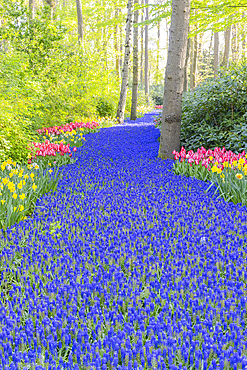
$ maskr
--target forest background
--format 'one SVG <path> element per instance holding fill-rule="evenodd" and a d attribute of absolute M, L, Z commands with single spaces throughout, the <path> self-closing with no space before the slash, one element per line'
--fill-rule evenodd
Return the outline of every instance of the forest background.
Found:
<path fill-rule="evenodd" d="M 15 159 L 26 157 L 27 151 L 26 143 L 35 138 L 37 128 L 61 125 L 74 121 L 93 120 L 99 117 L 116 117 L 120 94 L 122 73 L 126 48 L 125 28 L 127 13 L 127 4 L 131 6 L 130 61 L 128 68 L 128 86 L 125 110 L 125 118 L 131 115 L 132 91 L 134 77 L 133 72 L 136 63 L 138 93 L 137 110 L 140 114 L 154 106 L 163 103 L 164 76 L 168 47 L 171 10 L 171 1 L 157 0 L 150 4 L 147 0 L 124 1 L 44 0 L 15 1 L 11 0 L 2 0 L 0 14 L 0 159 L 10 155 Z M 235 76 L 240 75 L 236 69 L 245 65 L 246 39 L 247 1 L 231 0 L 227 1 L 215 0 L 192 0 L 184 88 L 186 100 L 186 92 L 194 94 L 194 101 L 190 100 L 190 106 L 185 109 L 188 116 L 196 103 L 196 88 L 204 82 L 209 82 L 221 77 L 224 71 L 234 70 Z M 230 83 L 224 97 L 228 100 L 232 122 L 235 110 L 234 84 Z M 213 111 L 206 109 L 204 113 L 205 122 L 210 119 L 217 127 L 217 108 L 214 103 L 215 98 L 212 94 Z M 133 50 L 137 51 L 137 62 L 133 62 Z M 137 45 L 133 45 L 135 29 L 137 33 Z"/>

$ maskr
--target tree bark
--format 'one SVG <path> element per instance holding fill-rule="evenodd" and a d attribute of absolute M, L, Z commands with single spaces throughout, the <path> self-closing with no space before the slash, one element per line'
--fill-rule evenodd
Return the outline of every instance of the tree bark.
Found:
<path fill-rule="evenodd" d="M 137 116 L 137 106 L 138 86 L 138 28 L 136 25 L 133 30 L 133 76 L 132 91 L 132 95 L 131 116 L 131 120 L 136 120 Z M 135 10 L 134 15 L 134 24 L 137 25 L 138 23 L 138 10 Z M 134 0 L 134 4 L 137 5 L 139 4 L 139 0 Z"/>
<path fill-rule="evenodd" d="M 82 7 L 81 0 L 76 0 L 77 11 L 77 15 L 78 31 L 78 42 L 81 46 L 83 42 L 83 22 L 82 11 Z"/>
<path fill-rule="evenodd" d="M 160 51 L 160 22 L 159 20 L 157 27 L 157 52 L 156 69 L 156 85 L 158 85 L 159 81 L 159 67 Z"/>
<path fill-rule="evenodd" d="M 140 70 L 140 80 L 141 88 L 143 88 L 143 77 L 144 73 L 143 72 L 143 63 L 144 57 L 143 59 L 144 47 L 143 43 L 144 39 L 144 28 L 142 25 L 141 30 L 141 53 Z M 141 18 L 141 22 L 145 21 L 144 20 L 144 9 L 142 9 Z M 142 4 L 144 5 L 144 0 L 142 0 Z"/>
<path fill-rule="evenodd" d="M 241 34 L 242 40 L 242 57 L 245 57 L 246 47 L 246 36 L 245 27 L 245 23 L 241 26 L 243 27 L 242 30 L 242 36 Z M 247 13 L 243 12 L 242 17 L 243 18 L 245 18 L 245 14 Z"/>
<path fill-rule="evenodd" d="M 225 31 L 224 35 L 225 41 L 224 52 L 223 61 L 223 65 L 227 66 L 228 69 L 229 63 L 230 48 L 231 42 L 231 26 Z"/>
<path fill-rule="evenodd" d="M 174 159 L 172 152 L 174 151 L 180 151 L 181 120 L 182 112 L 182 98 L 184 79 L 184 73 L 187 45 L 190 9 L 190 0 L 172 0 L 172 11 L 169 41 L 168 57 L 165 78 L 162 118 L 162 124 L 160 142 L 159 152 L 158 156 L 163 159 Z"/>
<path fill-rule="evenodd" d="M 233 62 L 236 62 L 238 58 L 238 35 L 237 24 L 234 24 L 232 27 L 232 40 L 231 44 L 232 52 L 232 58 Z"/>
<path fill-rule="evenodd" d="M 219 61 L 219 32 L 215 32 L 214 35 L 214 78 L 217 78 L 218 74 L 219 66 L 220 66 Z"/>
<path fill-rule="evenodd" d="M 187 47 L 185 63 L 184 76 L 184 84 L 183 91 L 186 92 L 188 91 L 188 69 L 190 54 L 191 39 L 189 38 L 187 41 Z"/>
<path fill-rule="evenodd" d="M 145 93 L 147 104 L 149 101 L 149 92 L 148 75 L 148 25 L 145 25 Z M 146 20 L 148 20 L 149 19 L 148 8 L 147 6 L 146 11 Z M 146 5 L 148 5 L 148 0 L 145 0 Z"/>
<path fill-rule="evenodd" d="M 116 65 L 116 71 L 117 79 L 120 80 L 120 62 L 119 57 L 118 40 L 118 25 L 116 24 L 114 28 L 114 47 L 115 51 Z M 115 19 L 117 19 L 118 15 L 118 8 L 115 8 Z"/>
<path fill-rule="evenodd" d="M 124 63 L 123 62 L 122 76 L 122 80 L 120 96 L 117 111 L 117 117 L 118 123 L 122 124 L 124 120 L 124 114 L 126 102 L 128 83 L 129 59 L 130 61 L 130 37 L 131 33 L 132 13 L 132 0 L 128 0 L 128 4 L 127 6 L 128 10 L 126 22 L 125 48 Z"/>
<path fill-rule="evenodd" d="M 29 0 L 29 22 L 30 22 L 35 18 L 36 8 L 35 0 Z"/>

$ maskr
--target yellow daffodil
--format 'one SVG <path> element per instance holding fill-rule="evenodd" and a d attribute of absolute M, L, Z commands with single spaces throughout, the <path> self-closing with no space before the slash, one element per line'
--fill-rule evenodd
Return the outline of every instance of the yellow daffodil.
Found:
<path fill-rule="evenodd" d="M 224 163 L 223 161 L 223 165 L 226 169 L 227 168 L 229 164 L 226 160 Z"/>
<path fill-rule="evenodd" d="M 47 172 L 51 172 L 50 173 L 54 170 L 51 169 Z"/>
<path fill-rule="evenodd" d="M 10 160 L 9 158 L 6 163 L 9 164 L 13 163 L 12 162 L 11 158 Z"/>
<path fill-rule="evenodd" d="M 9 174 L 10 179 L 13 175 L 13 173 L 11 171 Z"/>
<path fill-rule="evenodd" d="M 245 163 L 245 160 L 243 158 L 239 158 L 239 162 L 238 160 L 239 164 L 241 164 L 241 165 Z"/>
<path fill-rule="evenodd" d="M 217 168 L 217 172 L 218 174 L 222 172 L 223 171 L 219 168 Z"/>
<path fill-rule="evenodd" d="M 212 155 L 211 157 L 210 155 L 209 160 L 212 161 L 213 159 Z"/>
<path fill-rule="evenodd" d="M 241 179 L 243 178 L 243 175 L 239 173 L 238 172 L 235 176 L 236 178 Z"/>
<path fill-rule="evenodd" d="M 25 180 L 22 181 L 23 185 L 24 187 L 26 183 L 26 181 Z"/>
<path fill-rule="evenodd" d="M 20 212 L 22 212 L 24 209 L 24 207 L 25 206 L 21 205 L 19 207 Z"/>
<path fill-rule="evenodd" d="M 6 166 L 6 164 L 4 163 L 2 163 L 1 168 L 3 172 Z"/>
<path fill-rule="evenodd" d="M 23 193 L 19 196 L 21 200 L 24 200 L 26 197 L 24 193 Z"/>
<path fill-rule="evenodd" d="M 24 175 L 24 179 L 26 179 L 30 176 L 27 174 L 26 174 Z"/>
<path fill-rule="evenodd" d="M 35 176 L 33 172 L 30 174 L 31 179 L 33 180 L 34 176 Z"/>
<path fill-rule="evenodd" d="M 234 167 L 235 166 L 237 165 L 237 161 L 233 161 L 232 163 Z"/>
<path fill-rule="evenodd" d="M 18 207 L 14 207 L 13 211 L 14 209 L 14 213 L 15 212 L 17 208 Z"/>
<path fill-rule="evenodd" d="M 34 183 L 32 186 L 33 190 L 35 191 L 37 189 L 37 185 Z"/>
<path fill-rule="evenodd" d="M 51 166 L 51 163 L 48 163 L 49 166 Z"/>
<path fill-rule="evenodd" d="M 11 196 L 15 199 L 17 198 L 17 194 L 15 193 Z"/>
<path fill-rule="evenodd" d="M 22 189 L 23 185 L 21 180 L 19 184 L 18 182 L 17 188 L 19 189 Z"/>
<path fill-rule="evenodd" d="M 23 172 L 20 172 L 18 176 L 19 177 L 21 178 L 23 176 Z"/>
<path fill-rule="evenodd" d="M 5 202 L 4 198 L 3 200 L 2 198 L 1 203 L 4 204 Z"/>
<path fill-rule="evenodd" d="M 219 176 L 222 178 L 226 177 L 225 176 L 223 173 Z"/>
<path fill-rule="evenodd" d="M 214 172 L 212 173 L 217 172 L 217 167 L 216 166 L 212 166 L 211 171 Z"/>
<path fill-rule="evenodd" d="M 12 163 L 14 167 L 16 166 L 16 162 L 15 161 L 13 162 Z"/>

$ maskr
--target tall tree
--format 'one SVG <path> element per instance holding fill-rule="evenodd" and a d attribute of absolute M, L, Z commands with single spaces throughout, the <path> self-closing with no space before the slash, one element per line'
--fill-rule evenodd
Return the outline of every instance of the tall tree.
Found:
<path fill-rule="evenodd" d="M 145 94 L 147 102 L 149 101 L 149 89 L 148 72 L 148 26 L 146 23 L 145 28 Z M 145 1 L 146 5 L 146 20 L 150 19 L 149 18 L 148 9 L 148 0 Z"/>
<path fill-rule="evenodd" d="M 229 62 L 230 49 L 231 41 L 231 26 L 227 28 L 227 29 L 224 33 L 224 39 L 225 43 L 224 48 L 223 65 L 227 66 L 228 68 Z"/>
<path fill-rule="evenodd" d="M 119 56 L 118 39 L 118 26 L 116 22 L 114 29 L 114 47 L 115 51 L 116 65 L 116 74 L 119 81 L 120 79 L 120 63 Z M 116 6 L 115 11 L 115 19 L 119 18 L 118 17 L 118 9 Z"/>
<path fill-rule="evenodd" d="M 217 78 L 219 67 L 220 66 L 219 59 L 220 54 L 219 51 L 219 32 L 215 32 L 214 35 L 214 78 Z"/>
<path fill-rule="evenodd" d="M 77 17 L 78 33 L 78 43 L 82 45 L 83 41 L 83 24 L 82 7 L 81 0 L 76 0 L 77 13 Z"/>
<path fill-rule="evenodd" d="M 126 23 L 125 45 L 125 50 L 123 66 L 122 73 L 122 81 L 120 95 L 117 111 L 117 117 L 118 123 L 122 124 L 124 120 L 124 114 L 126 102 L 128 83 L 129 62 L 130 58 L 130 37 L 131 33 L 132 15 L 132 0 L 128 0 L 127 10 L 128 8 Z"/>
<path fill-rule="evenodd" d="M 144 59 L 143 55 L 144 49 L 144 44 L 143 46 L 144 38 L 144 29 L 145 28 L 141 27 L 141 41 L 140 39 L 141 45 L 141 52 L 140 69 L 140 79 L 141 87 L 143 87 L 143 78 L 144 74 L 143 72 L 144 62 L 143 64 Z M 141 22 L 145 21 L 144 20 L 144 8 L 142 9 L 141 18 Z M 142 5 L 144 5 L 144 0 L 142 0 Z"/>
<path fill-rule="evenodd" d="M 187 42 L 187 47 L 185 63 L 184 76 L 184 86 L 183 91 L 186 92 L 188 91 L 188 68 L 190 56 L 190 50 L 191 42 L 190 37 Z"/>
<path fill-rule="evenodd" d="M 31 22 L 35 17 L 36 9 L 36 5 L 35 0 L 29 0 L 29 21 Z"/>
<path fill-rule="evenodd" d="M 131 120 L 136 120 L 137 116 L 137 106 L 138 86 L 138 25 L 137 27 L 138 21 L 138 9 L 135 9 L 134 14 L 134 20 L 133 41 L 133 74 L 132 91 L 132 95 L 131 116 Z M 139 4 L 139 0 L 134 0 L 134 5 L 136 6 Z"/>
<path fill-rule="evenodd" d="M 232 27 L 232 40 L 231 44 L 232 52 L 232 59 L 235 63 L 238 59 L 239 44 L 238 39 L 238 28 L 237 24 L 234 24 Z"/>
<path fill-rule="evenodd" d="M 190 87 L 192 91 L 195 88 L 196 84 L 197 65 L 198 44 L 198 35 L 196 34 L 192 40 L 191 38 L 191 50 L 190 55 L 191 59 L 190 64 Z"/>
<path fill-rule="evenodd" d="M 168 58 L 165 76 L 164 97 L 163 102 L 162 123 L 159 152 L 159 157 L 163 159 L 174 159 L 172 152 L 175 150 L 180 151 L 181 120 L 182 112 L 182 98 L 184 79 L 184 73 L 187 45 L 190 10 L 190 0 L 172 0 L 172 10 L 170 31 L 169 40 Z"/>
<path fill-rule="evenodd" d="M 159 67 L 160 51 L 160 21 L 158 21 L 157 28 L 157 52 L 156 69 L 156 84 L 160 83 L 159 82 Z"/>

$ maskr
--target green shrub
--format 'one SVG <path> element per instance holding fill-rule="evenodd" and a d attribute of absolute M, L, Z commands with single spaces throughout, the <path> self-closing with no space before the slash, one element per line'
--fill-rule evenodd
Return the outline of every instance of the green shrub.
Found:
<path fill-rule="evenodd" d="M 229 70 L 221 69 L 219 78 L 215 80 L 210 80 L 197 87 L 193 92 L 186 93 L 183 98 L 183 106 L 181 132 L 181 145 L 187 150 L 195 150 L 202 146 L 208 149 L 218 147 L 224 147 L 228 150 L 235 152 L 247 151 L 247 65 L 243 62 L 238 65 L 232 65 Z"/>
<path fill-rule="evenodd" d="M 99 116 L 102 117 L 113 117 L 116 112 L 115 111 L 115 107 L 112 101 L 108 98 L 101 97 L 97 99 L 96 107 L 96 111 Z"/>

